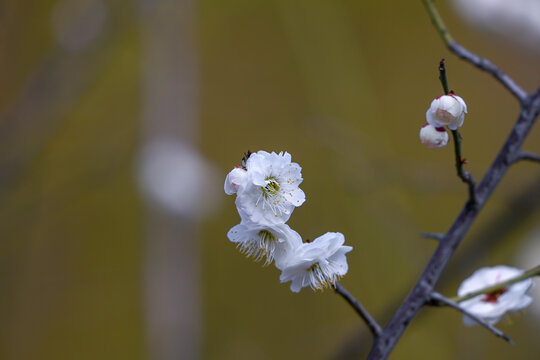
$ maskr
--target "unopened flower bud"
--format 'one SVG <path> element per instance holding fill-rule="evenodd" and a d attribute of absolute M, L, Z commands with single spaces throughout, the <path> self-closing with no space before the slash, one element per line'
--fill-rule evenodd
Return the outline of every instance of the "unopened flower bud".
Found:
<path fill-rule="evenodd" d="M 421 127 L 420 134 L 419 134 L 421 142 L 429 148 L 434 149 L 443 147 L 447 145 L 449 137 L 447 131 L 442 127 L 435 127 L 427 123 Z"/>
<path fill-rule="evenodd" d="M 452 93 L 449 95 L 443 95 L 434 99 L 426 113 L 426 119 L 429 124 L 438 127 L 448 126 L 452 130 L 456 130 L 457 128 L 462 126 L 464 119 L 464 114 L 467 113 L 467 107 L 462 98 Z"/>
<path fill-rule="evenodd" d="M 247 171 L 240 167 L 237 167 L 230 171 L 227 176 L 224 185 L 224 190 L 227 195 L 232 195 L 238 192 L 238 191 L 244 184 L 247 178 Z"/>

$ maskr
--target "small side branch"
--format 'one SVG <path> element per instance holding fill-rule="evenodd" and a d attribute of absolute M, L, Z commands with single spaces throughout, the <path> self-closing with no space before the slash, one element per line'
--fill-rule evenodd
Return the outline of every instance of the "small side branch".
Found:
<path fill-rule="evenodd" d="M 433 239 L 439 241 L 440 241 L 444 238 L 445 234 L 443 233 L 438 233 L 424 232 L 420 234 L 423 237 L 429 239 Z"/>
<path fill-rule="evenodd" d="M 434 291 L 431 295 L 431 300 L 429 305 L 440 306 L 448 306 L 454 309 L 459 311 L 465 315 L 469 317 L 483 326 L 491 332 L 496 336 L 501 338 L 505 340 L 512 345 L 514 345 L 514 343 L 510 337 L 500 330 L 496 328 L 482 319 L 466 310 L 458 304 L 447 298 L 441 294 Z"/>
<path fill-rule="evenodd" d="M 531 98 L 536 98 L 540 97 L 540 85 L 532 95 Z"/>
<path fill-rule="evenodd" d="M 335 292 L 340 295 L 351 305 L 364 321 L 369 328 L 372 333 L 374 338 L 378 338 L 382 333 L 382 328 L 371 315 L 353 295 L 349 293 L 349 291 L 340 284 L 336 282 L 335 285 Z"/>
<path fill-rule="evenodd" d="M 529 161 L 540 163 L 540 155 L 534 154 L 529 152 L 521 151 L 519 152 L 518 152 L 512 162 L 513 163 L 524 160 Z"/>
<path fill-rule="evenodd" d="M 490 74 L 512 93 L 520 102 L 522 104 L 524 104 L 528 97 L 527 92 L 522 89 L 514 80 L 489 60 L 481 57 L 463 47 L 463 46 L 454 40 L 445 25 L 432 0 L 422 0 L 434 25 L 447 47 L 455 54 L 459 57 L 469 62 L 478 68 Z"/>

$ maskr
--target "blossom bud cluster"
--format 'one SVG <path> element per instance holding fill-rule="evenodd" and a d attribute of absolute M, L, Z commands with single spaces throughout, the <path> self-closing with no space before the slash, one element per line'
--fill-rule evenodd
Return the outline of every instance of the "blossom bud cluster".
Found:
<path fill-rule="evenodd" d="M 272 263 L 282 272 L 280 278 L 282 283 L 291 281 L 290 289 L 294 292 L 298 292 L 304 287 L 309 286 L 313 289 L 318 290 L 335 286 L 335 282 L 345 275 L 348 270 L 345 254 L 353 249 L 349 246 L 344 246 L 344 237 L 342 233 L 329 232 L 310 242 L 303 242 L 301 236 L 286 224 L 294 209 L 305 202 L 305 194 L 299 187 L 302 181 L 301 168 L 297 163 L 291 162 L 291 155 L 285 151 L 278 154 L 264 151 L 246 154 L 242 165 L 231 170 L 225 179 L 224 190 L 229 195 L 236 194 L 236 206 L 241 219 L 240 223 L 229 230 L 228 237 L 243 254 L 257 262 L 261 261 L 266 267 Z"/>
<path fill-rule="evenodd" d="M 426 113 L 426 124 L 421 127 L 420 134 L 420 139 L 423 144 L 432 149 L 446 146 L 448 142 L 448 135 L 445 126 L 451 130 L 455 130 L 463 125 L 465 112 L 467 114 L 467 107 L 463 99 L 452 92 L 448 95 L 441 95 L 434 99 Z"/>
<path fill-rule="evenodd" d="M 479 295 L 467 300 L 460 302 L 459 305 L 470 313 L 493 325 L 500 320 L 503 315 L 508 312 L 520 311 L 531 304 L 532 298 L 527 294 L 533 285 L 531 277 L 522 281 L 516 282 L 493 292 Z M 498 284 L 517 277 L 523 274 L 523 270 L 503 265 L 499 265 L 492 267 L 485 267 L 477 270 L 468 278 L 463 281 L 458 289 L 457 295 L 461 297 Z M 463 323 L 468 326 L 472 326 L 478 323 L 466 315 L 463 318 Z"/>

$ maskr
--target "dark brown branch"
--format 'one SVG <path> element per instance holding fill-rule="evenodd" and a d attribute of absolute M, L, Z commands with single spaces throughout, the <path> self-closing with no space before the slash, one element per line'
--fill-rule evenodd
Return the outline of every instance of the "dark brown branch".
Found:
<path fill-rule="evenodd" d="M 533 95 L 529 96 L 505 74 L 488 60 L 481 58 L 465 49 L 452 39 L 430 0 L 423 0 L 434 23 L 450 49 L 459 56 L 477 67 L 490 73 L 497 79 L 515 96 L 520 100 L 521 110 L 518 119 L 492 164 L 485 174 L 476 191 L 476 206 L 470 206 L 470 199 L 465 205 L 444 237 L 439 244 L 415 286 L 393 317 L 381 335 L 376 339 L 367 360 L 386 359 L 392 351 L 405 330 L 420 310 L 431 298 L 434 287 L 451 258 L 477 216 L 513 162 L 517 154 L 521 152 L 521 147 L 540 111 L 540 88 Z"/>
<path fill-rule="evenodd" d="M 529 132 L 540 110 L 540 95 L 532 96 L 526 101 L 514 126 L 505 143 L 492 164 L 484 176 L 476 191 L 477 203 L 475 207 L 469 206 L 469 200 L 465 205 L 444 237 L 437 248 L 417 283 L 407 298 L 398 310 L 373 347 L 368 359 L 386 359 L 409 324 L 428 299 L 444 269 L 478 214 L 509 168 L 511 164 L 509 160 L 519 152 L 522 144 Z"/>
<path fill-rule="evenodd" d="M 470 275 L 473 270 L 477 268 L 478 261 L 483 258 L 491 251 L 500 246 L 513 230 L 522 225 L 527 223 L 540 208 L 540 176 L 524 187 L 519 189 L 518 193 L 509 201 L 507 207 L 482 225 L 475 233 L 474 237 L 467 240 L 468 247 L 462 250 L 462 256 L 452 259 L 452 272 L 447 276 L 442 277 L 437 284 L 437 288 L 446 288 L 452 283 Z M 360 355 L 366 353 L 371 344 L 364 340 L 367 336 L 362 329 L 353 333 L 344 341 L 340 351 L 330 358 L 335 360 L 360 358 Z M 403 289 L 402 294 L 393 298 L 391 302 L 387 303 L 382 310 L 375 314 L 377 319 L 383 323 L 389 320 L 397 308 L 410 290 Z"/>
<path fill-rule="evenodd" d="M 375 339 L 381 335 L 382 331 L 381 327 L 371 315 L 354 296 L 351 295 L 346 288 L 345 288 L 340 284 L 336 282 L 335 285 L 335 292 L 343 297 L 355 310 L 364 321 L 370 330 L 372 334 Z"/>
<path fill-rule="evenodd" d="M 488 330 L 494 334 L 494 335 L 503 339 L 510 343 L 511 345 L 515 345 L 511 338 L 503 332 L 487 322 L 475 315 L 471 313 L 467 310 L 458 304 L 439 293 L 435 292 L 431 293 L 431 298 L 427 305 L 440 306 L 447 306 L 452 308 L 461 312 L 475 321 L 479 324 L 483 326 Z"/>

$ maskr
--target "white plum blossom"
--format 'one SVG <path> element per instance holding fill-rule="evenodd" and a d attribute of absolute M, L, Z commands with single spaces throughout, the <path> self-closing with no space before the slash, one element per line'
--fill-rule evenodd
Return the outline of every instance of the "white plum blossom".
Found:
<path fill-rule="evenodd" d="M 448 126 L 449 129 L 454 130 L 462 126 L 464 119 L 464 114 L 467 113 L 467 106 L 462 98 L 452 93 L 448 95 L 442 95 L 434 99 L 426 113 L 426 119 L 429 124 L 435 127 L 439 127 Z"/>
<path fill-rule="evenodd" d="M 263 225 L 244 220 L 239 224 L 230 229 L 227 235 L 231 242 L 236 243 L 241 253 L 257 262 L 265 258 L 264 266 L 269 266 L 274 259 L 276 267 L 280 269 L 288 262 L 290 257 L 294 252 L 294 250 L 302 244 L 302 240 L 299 234 L 293 230 L 286 224 Z"/>
<path fill-rule="evenodd" d="M 347 273 L 348 266 L 345 254 L 353 249 L 349 246 L 344 246 L 344 236 L 340 233 L 329 232 L 311 242 L 303 243 L 300 235 L 285 224 L 295 207 L 302 205 L 305 200 L 305 194 L 299 187 L 302 181 L 301 168 L 297 163 L 291 162 L 291 155 L 286 152 L 272 153 L 259 151 L 256 153 L 246 152 L 241 165 L 229 172 L 224 183 L 224 191 L 230 195 L 236 194 L 236 206 L 241 219 L 240 223 L 229 230 L 227 235 L 230 241 L 237 244 L 240 251 L 256 262 L 263 261 L 265 266 L 274 262 L 276 267 L 282 271 L 280 278 L 281 282 L 291 281 L 290 289 L 295 293 L 307 286 L 319 290 L 335 286 L 336 281 Z"/>
<path fill-rule="evenodd" d="M 280 278 L 281 283 L 291 281 L 290 290 L 297 293 L 304 287 L 310 286 L 313 290 L 322 290 L 326 288 L 333 287 L 338 280 L 348 272 L 348 266 L 345 254 L 352 250 L 352 247 L 343 245 L 344 239 L 343 234 L 336 232 L 329 232 L 310 242 L 304 243 L 296 249 L 285 268 L 282 271 Z"/>
<path fill-rule="evenodd" d="M 422 126 L 419 135 L 422 144 L 426 145 L 430 149 L 440 148 L 446 146 L 449 138 L 446 129 L 443 127 L 439 127 L 437 128 L 427 123 Z"/>
<path fill-rule="evenodd" d="M 287 221 L 295 207 L 302 205 L 305 200 L 305 193 L 298 187 L 302 181 L 301 168 L 297 163 L 291 162 L 291 156 L 288 152 L 270 153 L 263 151 L 251 154 L 245 163 L 247 177 L 242 185 L 238 187 L 236 204 L 240 214 L 247 217 L 251 222 L 270 224 L 283 223 Z"/>
<path fill-rule="evenodd" d="M 460 302 L 459 305 L 471 313 L 493 325 L 507 312 L 517 311 L 526 307 L 532 302 L 532 298 L 526 295 L 533 285 L 531 278 L 509 285 L 495 292 L 476 296 L 476 297 Z M 482 289 L 511 279 L 523 274 L 523 270 L 512 267 L 501 265 L 491 267 L 486 267 L 479 269 L 461 283 L 457 293 L 460 297 Z M 467 326 L 472 326 L 478 323 L 466 315 L 463 318 L 463 323 Z"/>
<path fill-rule="evenodd" d="M 240 188 L 244 186 L 245 182 L 247 179 L 247 171 L 241 167 L 236 167 L 228 173 L 224 185 L 224 190 L 227 195 L 232 195 L 238 192 Z"/>

